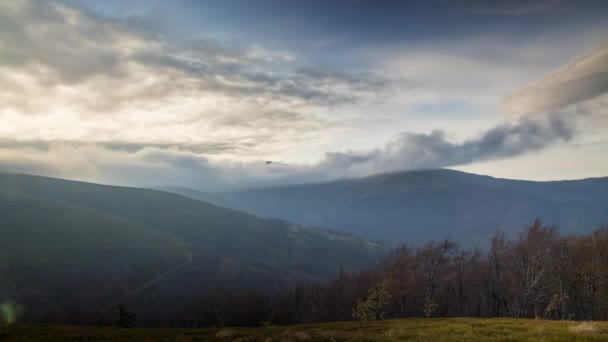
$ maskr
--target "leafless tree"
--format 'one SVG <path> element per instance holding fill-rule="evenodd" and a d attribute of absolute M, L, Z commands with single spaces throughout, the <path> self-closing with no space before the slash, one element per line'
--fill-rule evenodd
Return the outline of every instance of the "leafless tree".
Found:
<path fill-rule="evenodd" d="M 451 255 L 456 250 L 457 244 L 449 240 L 445 240 L 438 243 L 432 241 L 426 245 L 423 249 L 419 251 L 418 255 L 426 286 L 425 293 L 424 312 L 428 318 L 432 317 L 433 313 L 437 308 L 437 304 L 435 300 L 435 292 L 440 283 L 446 280 L 446 274 L 442 273 L 444 267 L 450 260 Z"/>

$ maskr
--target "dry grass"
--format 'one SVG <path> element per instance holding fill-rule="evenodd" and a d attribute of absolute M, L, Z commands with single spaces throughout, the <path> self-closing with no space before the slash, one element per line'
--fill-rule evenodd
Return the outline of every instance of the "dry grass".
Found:
<path fill-rule="evenodd" d="M 393 320 L 360 323 L 356 322 L 343 322 L 279 327 L 274 326 L 255 328 L 224 328 L 178 329 L 145 328 L 131 329 L 18 324 L 0 328 L 0 341 L 161 341 L 206 341 L 210 340 L 225 341 L 406 341 L 439 341 L 443 342 L 460 341 L 608 341 L 608 322 L 577 322 L 511 319 L 478 319 L 454 318 L 452 319 L 415 319 Z"/>
<path fill-rule="evenodd" d="M 234 336 L 235 334 L 235 332 L 233 330 L 229 329 L 220 329 L 215 335 L 215 337 L 220 338 L 229 338 Z"/>
<path fill-rule="evenodd" d="M 569 331 L 576 333 L 581 333 L 600 334 L 606 331 L 605 327 L 600 326 L 598 323 L 592 322 L 583 322 L 569 327 Z"/>

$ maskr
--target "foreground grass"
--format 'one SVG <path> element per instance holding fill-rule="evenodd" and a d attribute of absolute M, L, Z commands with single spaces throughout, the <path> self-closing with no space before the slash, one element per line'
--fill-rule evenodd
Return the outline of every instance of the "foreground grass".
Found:
<path fill-rule="evenodd" d="M 146 328 L 126 329 L 107 327 L 81 327 L 69 326 L 17 324 L 0 327 L 0 341 L 200 341 L 204 340 L 245 341 L 424 341 L 608 341 L 608 322 L 574 322 L 516 319 L 480 319 L 455 318 L 451 319 L 414 319 L 392 320 L 360 323 L 356 322 L 342 322 L 279 327 L 241 328 L 206 328 L 202 329 L 156 328 Z"/>

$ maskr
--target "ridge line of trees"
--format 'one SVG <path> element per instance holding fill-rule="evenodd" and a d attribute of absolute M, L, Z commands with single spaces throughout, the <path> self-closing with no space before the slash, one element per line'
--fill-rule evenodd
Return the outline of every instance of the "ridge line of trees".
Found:
<path fill-rule="evenodd" d="M 509 317 L 566 320 L 608 320 L 608 226 L 604 225 L 586 235 L 559 235 L 556 226 L 546 226 L 538 218 L 514 239 L 508 240 L 503 232 L 498 231 L 492 238 L 488 252 L 471 249 L 460 249 L 455 242 L 448 240 L 430 242 L 419 248 L 403 246 L 392 251 L 373 267 L 354 273 L 341 272 L 331 280 L 310 284 L 298 284 L 284 293 L 272 294 L 251 290 L 220 290 L 207 294 L 180 316 L 181 324 L 189 326 L 292 324 L 350 320 L 368 320 L 413 317 Z"/>

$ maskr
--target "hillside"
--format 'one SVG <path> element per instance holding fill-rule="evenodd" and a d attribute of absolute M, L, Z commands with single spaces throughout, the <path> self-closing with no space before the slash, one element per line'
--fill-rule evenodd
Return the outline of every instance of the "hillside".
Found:
<path fill-rule="evenodd" d="M 351 236 L 298 226 L 281 221 L 264 219 L 162 191 L 109 186 L 18 174 L 0 174 L 0 265 L 0 277 L 3 296 L 27 306 L 30 319 L 53 317 L 85 317 L 79 311 L 104 313 L 115 308 L 106 306 L 113 303 L 128 304 L 143 320 L 157 321 L 176 315 L 211 288 L 250 287 L 271 291 L 286 287 L 296 281 L 312 281 L 335 274 L 339 268 L 355 269 L 368 264 L 384 249 L 380 246 Z M 132 290 L 179 266 L 179 270 L 157 281 L 134 294 Z"/>
<path fill-rule="evenodd" d="M 14 300 L 28 309 L 28 317 L 35 320 L 66 314 L 67 309 L 74 312 L 92 310 L 126 293 L 128 289 L 169 269 L 186 258 L 189 251 L 188 244 L 167 234 L 132 221 L 92 209 L 28 196 L 2 193 L 0 197 L 0 288 L 1 300 Z"/>
<path fill-rule="evenodd" d="M 352 232 L 364 237 L 389 242 L 404 242 L 416 245 L 433 238 L 438 239 L 449 237 L 466 246 L 476 245 L 484 246 L 490 236 L 500 229 L 513 234 L 539 216 L 545 223 L 559 225 L 562 232 L 587 232 L 608 221 L 608 178 L 550 182 L 537 182 L 500 179 L 449 170 L 439 169 L 395 173 L 323 183 L 276 187 L 229 193 L 214 194 L 216 201 L 233 208 L 261 216 L 279 218 L 303 224 L 337 229 Z M 196 192 L 181 192 L 187 196 L 196 197 Z M 209 194 L 203 194 L 207 200 L 214 200 Z"/>

